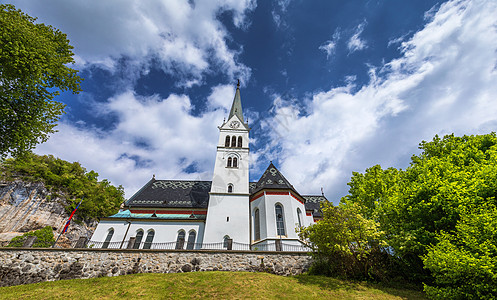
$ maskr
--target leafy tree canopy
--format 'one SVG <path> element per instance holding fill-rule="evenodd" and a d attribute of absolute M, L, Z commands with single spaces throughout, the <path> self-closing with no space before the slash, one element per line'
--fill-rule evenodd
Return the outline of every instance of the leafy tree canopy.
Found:
<path fill-rule="evenodd" d="M 349 195 L 341 199 L 342 205 L 360 204 L 360 215 L 377 222 L 386 242 L 392 248 L 392 253 L 407 265 L 412 277 L 427 282 L 426 290 L 432 297 L 467 298 L 471 295 L 479 295 L 475 298 L 483 298 L 496 293 L 497 279 L 497 226 L 496 220 L 497 192 L 497 138 L 495 133 L 483 135 L 457 137 L 451 134 L 441 138 L 437 136 L 430 142 L 423 141 L 420 145 L 421 154 L 413 156 L 410 166 L 405 170 L 388 169 L 384 170 L 378 165 L 366 170 L 364 174 L 354 173 L 350 183 Z"/>
<path fill-rule="evenodd" d="M 116 187 L 110 184 L 109 180 L 98 181 L 98 173 L 92 171 L 88 171 L 77 162 L 71 163 L 52 156 L 39 156 L 32 153 L 28 153 L 17 159 L 10 158 L 0 164 L 0 178 L 7 181 L 11 180 L 20 179 L 32 182 L 43 182 L 47 188 L 57 195 L 58 191 L 64 193 L 68 197 L 69 203 L 66 207 L 67 212 L 71 212 L 76 206 L 80 199 L 84 197 L 82 204 L 78 209 L 75 215 L 81 219 L 89 220 L 115 214 L 124 200 L 124 191 L 122 186 Z"/>
<path fill-rule="evenodd" d="M 434 278 L 434 284 L 425 284 L 425 290 L 430 297 L 436 299 L 495 299 L 497 292 L 497 209 L 495 204 L 489 203 L 480 206 L 474 210 L 470 209 L 461 216 L 461 220 L 457 223 L 456 228 L 452 233 L 442 232 L 438 235 L 438 243 L 429 247 L 427 253 L 423 258 L 424 266 L 430 270 Z"/>
<path fill-rule="evenodd" d="M 454 231 L 458 222 L 468 211 L 490 203 L 494 203 L 497 192 L 497 136 L 493 133 L 488 135 L 456 137 L 450 134 L 441 139 L 437 136 L 430 142 L 422 142 L 419 147 L 424 151 L 418 156 L 413 156 L 411 165 L 397 177 L 397 182 L 390 186 L 380 202 L 377 212 L 383 229 L 390 234 L 391 244 L 401 256 L 413 254 L 419 256 L 425 254 L 427 246 L 437 243 L 437 236 L 441 231 L 450 232 Z"/>
<path fill-rule="evenodd" d="M 65 34 L 48 25 L 34 23 L 36 19 L 27 15 L 10 4 L 1 4 L 0 9 L 0 137 L 0 156 L 12 155 L 17 156 L 35 147 L 38 143 L 45 142 L 51 133 L 55 132 L 54 128 L 64 108 L 63 104 L 52 100 L 61 92 L 69 90 L 75 93 L 79 93 L 81 80 L 76 71 L 66 65 L 74 62 L 72 48 Z"/>

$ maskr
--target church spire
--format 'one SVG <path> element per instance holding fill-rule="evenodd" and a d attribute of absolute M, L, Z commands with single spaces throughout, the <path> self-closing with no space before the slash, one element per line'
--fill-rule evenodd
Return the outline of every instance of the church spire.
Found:
<path fill-rule="evenodd" d="M 244 122 L 242 110 L 240 92 L 239 88 L 240 86 L 240 82 L 238 79 L 237 87 L 235 95 L 231 109 L 228 119 L 229 121 L 233 115 L 235 115 L 243 122 Z"/>

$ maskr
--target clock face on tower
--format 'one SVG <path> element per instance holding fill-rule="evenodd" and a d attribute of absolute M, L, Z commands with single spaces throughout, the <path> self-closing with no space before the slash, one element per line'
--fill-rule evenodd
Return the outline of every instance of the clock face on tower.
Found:
<path fill-rule="evenodd" d="M 231 121 L 233 122 L 230 122 L 229 126 L 232 128 L 238 128 L 240 126 L 240 122 L 236 121 Z"/>

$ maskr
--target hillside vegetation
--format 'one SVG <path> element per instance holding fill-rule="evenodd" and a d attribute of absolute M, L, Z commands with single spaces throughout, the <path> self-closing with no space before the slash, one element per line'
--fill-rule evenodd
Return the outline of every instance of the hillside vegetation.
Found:
<path fill-rule="evenodd" d="M 52 228 L 51 226 L 47 226 L 43 228 L 35 231 L 28 232 L 20 236 L 15 237 L 9 242 L 8 247 L 22 247 L 24 243 L 29 236 L 34 236 L 37 238 L 32 247 L 37 248 L 47 248 L 53 245 L 55 241 Z"/>
<path fill-rule="evenodd" d="M 117 212 L 121 204 L 124 200 L 124 191 L 122 186 L 116 187 L 112 185 L 105 179 L 98 182 L 98 174 L 94 171 L 88 171 L 77 162 L 68 162 L 50 155 L 41 156 L 31 153 L 25 155 L 16 159 L 11 158 L 7 159 L 0 163 L 0 180 L 7 181 L 13 181 L 18 180 L 32 182 L 43 182 L 47 189 L 51 191 L 52 196 L 60 196 L 61 192 L 67 199 L 66 211 L 71 212 L 84 196 L 84 199 L 76 214 L 80 219 L 89 220 L 111 215 Z"/>
<path fill-rule="evenodd" d="M 263 273 L 231 272 L 197 272 L 193 273 L 159 274 L 141 274 L 113 277 L 106 277 L 90 279 L 79 279 L 40 283 L 28 285 L 0 288 L 1 299 L 57 299 L 61 297 L 69 299 L 132 299 L 136 298 L 155 299 L 177 299 L 192 298 L 215 299 L 305 299 L 426 299 L 421 291 L 402 288 L 394 288 L 360 282 L 350 282 L 322 276 L 303 275 L 290 277 L 285 277 Z"/>

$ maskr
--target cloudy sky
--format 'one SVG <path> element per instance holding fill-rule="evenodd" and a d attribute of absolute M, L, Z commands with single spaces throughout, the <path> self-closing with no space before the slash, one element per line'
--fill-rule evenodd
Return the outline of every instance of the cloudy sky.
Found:
<path fill-rule="evenodd" d="M 435 134 L 481 134 L 497 131 L 497 0 L 449 1 L 413 0 L 409 1 L 313 1 L 291 0 L 270 1 L 230 0 L 205 1 L 195 0 L 146 1 L 132 0 L 83 1 L 51 0 L 46 1 L 12 1 L 17 7 L 66 33 L 74 48 L 76 67 L 84 79 L 83 92 L 77 95 L 63 94 L 57 99 L 67 104 L 66 112 L 58 127 L 59 132 L 34 151 L 40 154 L 52 154 L 68 161 L 78 161 L 88 169 L 93 169 L 116 185 L 123 184 L 128 198 L 155 174 L 158 179 L 211 179 L 218 136 L 218 129 L 232 102 L 237 78 L 241 80 L 241 93 L 244 113 L 251 127 L 251 179 L 256 182 L 271 160 L 302 194 L 319 194 L 322 186 L 328 199 L 336 203 L 347 193 L 351 173 L 379 164 L 383 167 L 407 168 L 412 154 L 417 154 L 419 141 L 432 139 Z"/>

